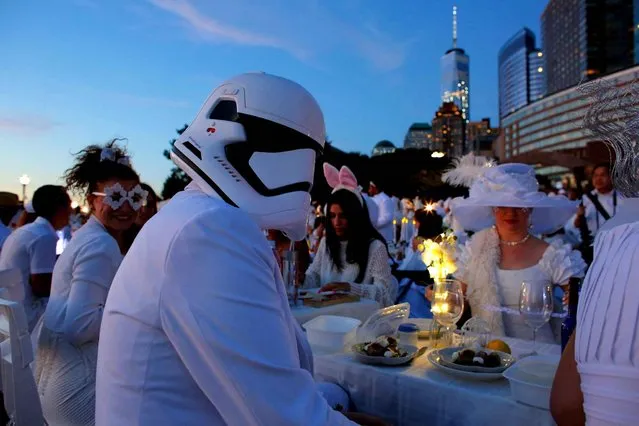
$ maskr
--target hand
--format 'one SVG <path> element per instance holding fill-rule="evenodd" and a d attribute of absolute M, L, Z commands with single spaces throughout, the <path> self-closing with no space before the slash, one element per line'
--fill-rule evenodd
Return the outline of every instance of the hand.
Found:
<path fill-rule="evenodd" d="M 433 285 L 430 285 L 426 287 L 425 295 L 426 299 L 430 302 L 432 302 L 433 298 Z"/>
<path fill-rule="evenodd" d="M 574 226 L 576 227 L 580 227 L 585 216 L 585 208 L 582 203 L 578 208 L 577 211 L 574 221 Z"/>
<path fill-rule="evenodd" d="M 577 216 L 579 217 L 583 217 L 585 214 L 585 206 L 582 204 L 580 204 L 577 210 Z"/>
<path fill-rule="evenodd" d="M 365 426 L 391 426 L 391 424 L 375 416 L 369 415 L 362 413 L 347 412 L 343 414 L 350 420 L 360 425 Z"/>
<path fill-rule="evenodd" d="M 336 291 L 345 291 L 349 292 L 351 291 L 351 287 L 349 283 L 343 282 L 333 282 L 328 284 L 327 284 L 320 288 L 319 292 Z"/>

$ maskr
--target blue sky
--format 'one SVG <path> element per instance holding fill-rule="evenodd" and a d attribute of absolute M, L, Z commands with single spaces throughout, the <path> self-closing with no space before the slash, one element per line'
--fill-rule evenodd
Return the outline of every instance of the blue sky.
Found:
<path fill-rule="evenodd" d="M 264 71 L 297 80 L 314 94 L 324 111 L 328 135 L 340 149 L 369 153 L 375 143 L 384 138 L 401 145 L 407 128 L 414 121 L 431 121 L 439 103 L 439 58 L 451 44 L 451 0 L 232 0 L 31 0 L 0 1 L 0 190 L 20 191 L 17 177 L 26 172 L 32 179 L 31 190 L 48 183 L 55 183 L 72 161 L 71 154 L 90 143 L 99 143 L 114 137 L 127 137 L 135 168 L 158 191 L 172 164 L 161 155 L 178 127 L 191 121 L 210 91 L 226 78 L 245 71 Z M 547 0 L 459 0 L 459 45 L 470 55 L 471 89 L 471 119 L 497 118 L 497 53 L 501 45 L 524 25 L 539 34 L 539 18 Z"/>

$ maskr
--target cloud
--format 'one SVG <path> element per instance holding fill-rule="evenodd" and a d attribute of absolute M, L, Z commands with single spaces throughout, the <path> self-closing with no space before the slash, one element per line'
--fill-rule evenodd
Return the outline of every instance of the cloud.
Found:
<path fill-rule="evenodd" d="M 215 8 L 207 9 L 205 1 L 189 0 L 146 0 L 152 5 L 172 14 L 204 41 L 218 43 L 230 43 L 239 45 L 268 47 L 286 51 L 302 61 L 325 65 L 322 56 L 337 51 L 344 51 L 348 54 L 354 54 L 368 62 L 380 71 L 391 71 L 402 66 L 405 60 L 410 43 L 396 40 L 372 23 L 372 18 L 361 16 L 362 6 L 355 7 L 357 3 L 322 2 L 315 0 L 274 0 L 269 2 L 248 0 L 238 0 L 216 3 Z M 329 5 L 333 7 L 334 11 L 328 10 Z M 347 21 L 343 16 L 348 16 L 351 21 Z"/>
<path fill-rule="evenodd" d="M 187 0 L 148 0 L 151 4 L 168 12 L 180 18 L 188 27 L 196 32 L 203 38 L 209 41 L 218 42 L 228 42 L 243 45 L 262 46 L 275 48 L 287 51 L 297 57 L 302 58 L 307 57 L 307 52 L 285 41 L 274 37 L 243 29 L 227 24 L 222 23 L 217 20 L 207 16 L 200 11 Z"/>
<path fill-rule="evenodd" d="M 46 117 L 37 115 L 25 114 L 27 115 L 5 116 L 0 116 L 0 132 L 7 132 L 15 135 L 28 136 L 38 135 L 52 130 L 61 124 L 53 121 Z"/>

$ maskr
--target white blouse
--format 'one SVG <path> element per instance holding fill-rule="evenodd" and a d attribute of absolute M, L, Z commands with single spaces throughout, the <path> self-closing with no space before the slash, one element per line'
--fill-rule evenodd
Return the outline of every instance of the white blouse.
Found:
<path fill-rule="evenodd" d="M 497 301 L 499 305 L 498 310 L 502 312 L 502 320 L 505 336 L 528 340 L 532 338 L 532 330 L 524 322 L 519 313 L 519 303 L 520 291 L 522 282 L 532 282 L 549 283 L 556 286 L 565 284 L 572 277 L 582 277 L 587 266 L 581 256 L 580 252 L 573 250 L 571 246 L 554 240 L 546 249 L 538 263 L 530 267 L 517 270 L 504 270 L 495 265 L 495 281 Z M 475 282 L 472 278 L 478 272 L 467 269 L 474 255 L 481 255 L 474 252 L 473 247 L 474 237 L 461 247 L 457 261 L 458 270 L 455 275 L 468 284 L 470 289 L 472 285 L 488 285 Z M 537 341 L 551 343 L 558 343 L 559 338 L 558 329 L 553 330 L 553 324 L 548 324 L 537 331 Z M 473 315 L 481 316 L 483 310 L 497 308 L 493 306 L 475 306 L 471 303 Z M 555 305 L 555 313 L 563 308 Z M 558 323 L 553 320 L 555 329 Z M 481 293 L 488 293 L 485 288 Z"/>
<path fill-rule="evenodd" d="M 392 275 L 388 254 L 385 244 L 378 240 L 373 240 L 369 247 L 369 256 L 366 271 L 361 283 L 354 282 L 360 272 L 358 264 L 349 264 L 346 259 L 346 250 L 347 242 L 342 242 L 340 251 L 343 267 L 341 271 L 334 265 L 329 253 L 325 237 L 320 243 L 317 253 L 307 271 L 304 286 L 306 288 L 317 288 L 332 282 L 348 282 L 351 287 L 351 292 L 364 298 L 375 300 L 383 307 L 394 305 L 397 294 L 397 282 Z"/>
<path fill-rule="evenodd" d="M 36 378 L 44 415 L 49 425 L 61 425 L 68 426 L 94 424 L 95 384 L 98 344 L 103 312 L 110 286 L 122 259 L 122 255 L 116 241 L 95 217 L 91 217 L 85 225 L 76 232 L 57 262 L 53 273 L 51 294 L 44 316 L 44 322 L 38 341 Z"/>
<path fill-rule="evenodd" d="M 639 308 L 639 199 L 626 199 L 624 205 L 620 206 L 618 214 L 604 225 L 597 234 L 594 249 L 595 256 L 582 288 L 579 302 L 575 351 L 584 399 L 584 408 L 588 426 L 613 425 L 636 425 L 639 414 Z"/>

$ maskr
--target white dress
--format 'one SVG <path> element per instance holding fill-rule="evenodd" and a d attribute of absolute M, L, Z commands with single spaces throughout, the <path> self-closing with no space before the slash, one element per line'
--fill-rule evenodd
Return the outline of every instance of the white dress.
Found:
<path fill-rule="evenodd" d="M 332 409 L 318 391 L 312 376 L 312 356 L 303 332 L 291 313 L 285 288 L 279 268 L 266 240 L 256 224 L 246 213 L 204 193 L 193 182 L 182 192 L 174 196 L 141 230 L 127 254 L 113 282 L 105 310 L 100 338 L 96 393 L 96 422 L 97 426 L 224 425 L 252 426 L 263 425 L 355 425 Z"/>
<path fill-rule="evenodd" d="M 494 326 L 494 322 L 487 319 L 498 315 L 499 327 L 494 327 L 493 331 L 498 334 L 502 332 L 509 337 L 531 340 L 533 331 L 524 322 L 519 313 L 519 296 L 522 282 L 531 282 L 550 283 L 556 286 L 565 284 L 572 277 L 582 277 L 586 268 L 580 253 L 556 240 L 548 246 L 538 263 L 528 268 L 517 270 L 502 270 L 494 263 L 495 281 L 492 285 L 481 278 L 483 270 L 475 270 L 472 265 L 482 263 L 482 256 L 487 252 L 477 250 L 476 241 L 494 230 L 485 230 L 476 234 L 460 249 L 455 276 L 468 285 L 469 301 L 473 316 L 483 317 Z M 560 343 L 559 321 L 553 320 L 538 330 L 537 341 L 548 343 Z M 555 312 L 560 311 L 563 307 L 556 303 Z M 469 296 L 473 290 L 476 297 Z M 490 300 L 492 294 L 495 300 Z"/>
<path fill-rule="evenodd" d="M 95 380 L 98 344 L 103 311 L 110 285 L 122 259 L 118 244 L 95 217 L 91 217 L 85 225 L 76 232 L 57 262 L 53 273 L 51 295 L 44 316 L 44 324 L 38 340 L 36 377 L 44 415 L 49 425 L 71 426 L 78 425 L 90 425 L 94 423 L 95 397 Z"/>
<path fill-rule="evenodd" d="M 346 262 L 346 250 L 347 242 L 342 242 L 340 251 L 343 267 L 342 271 L 338 270 L 333 263 L 328 251 L 325 237 L 320 243 L 317 253 L 307 271 L 304 284 L 304 288 L 317 288 L 332 282 L 346 282 L 350 284 L 352 293 L 364 298 L 377 301 L 383 307 L 394 305 L 397 294 L 397 281 L 392 275 L 388 254 L 385 244 L 378 240 L 373 240 L 369 247 L 369 256 L 366 270 L 362 283 L 354 283 L 359 273 L 359 265 Z"/>
<path fill-rule="evenodd" d="M 594 249 L 594 260 L 590 268 L 581 291 L 578 310 L 575 352 L 584 400 L 584 408 L 588 426 L 619 425 L 636 425 L 639 417 L 639 217 L 639 199 L 626 199 L 616 216 L 607 222 L 597 234 Z"/>

